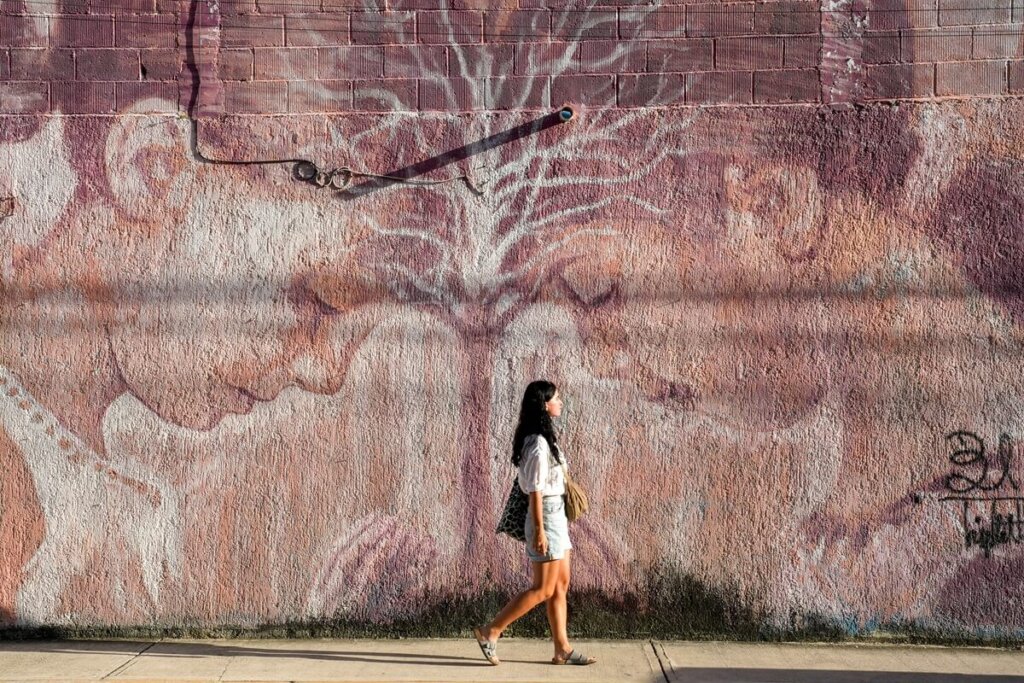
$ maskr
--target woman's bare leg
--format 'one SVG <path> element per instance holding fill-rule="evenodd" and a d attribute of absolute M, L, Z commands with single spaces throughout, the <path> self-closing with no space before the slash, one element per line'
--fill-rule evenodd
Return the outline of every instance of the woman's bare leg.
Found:
<path fill-rule="evenodd" d="M 507 604 L 490 623 L 480 629 L 482 636 L 489 641 L 496 641 L 503 631 L 514 621 L 554 594 L 559 577 L 561 561 L 551 561 L 549 562 L 531 562 L 533 570 L 533 585 L 528 589 L 520 593 Z"/>
<path fill-rule="evenodd" d="M 571 650 L 568 639 L 567 630 L 567 594 L 570 577 L 570 550 L 563 559 L 558 561 L 559 567 L 558 577 L 554 594 L 547 602 L 547 613 L 556 657 L 566 657 Z"/>

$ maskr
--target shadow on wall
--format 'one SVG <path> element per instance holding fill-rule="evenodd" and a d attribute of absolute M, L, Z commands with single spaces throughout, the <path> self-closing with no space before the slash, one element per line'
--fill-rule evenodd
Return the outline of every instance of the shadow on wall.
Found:
<path fill-rule="evenodd" d="M 771 638 L 774 634 L 766 631 L 764 615 L 753 609 L 737 594 L 712 590 L 690 575 L 667 571 L 651 574 L 646 581 L 626 594 L 610 595 L 599 590 L 570 590 L 568 597 L 570 635 L 574 637 L 601 638 L 705 638 L 716 637 L 731 640 L 753 640 Z M 366 635 L 384 637 L 458 637 L 466 635 L 474 625 L 487 623 L 512 596 L 499 590 L 476 596 L 436 596 L 414 615 L 377 625 L 337 618 L 308 626 L 311 634 L 328 633 L 337 637 L 357 637 Z M 547 638 L 550 634 L 544 606 L 539 606 L 509 627 L 505 634 L 511 637 Z M 806 628 L 806 637 L 838 639 L 848 635 L 837 628 L 819 627 L 815 624 Z"/>
<path fill-rule="evenodd" d="M 838 640 L 849 635 L 837 628 L 808 623 L 798 632 L 776 633 L 765 628 L 765 618 L 737 595 L 714 591 L 691 576 L 670 571 L 655 573 L 628 593 L 613 596 L 596 590 L 569 590 L 569 633 L 576 638 L 652 638 L 752 640 L 787 637 Z M 512 596 L 504 591 L 495 590 L 474 596 L 426 595 L 421 606 L 408 616 L 388 621 L 355 620 L 343 617 L 250 627 L 225 624 L 207 627 L 177 624 L 88 627 L 45 625 L 0 628 L 0 639 L 194 638 L 392 638 L 469 637 L 473 626 L 488 622 Z M 507 637 L 550 637 L 545 608 L 540 605 L 507 629 Z"/>
<path fill-rule="evenodd" d="M 571 590 L 569 594 L 569 629 L 571 638 L 679 640 L 851 642 L 883 632 L 895 643 L 959 645 L 1015 646 L 1020 643 L 1011 638 L 984 636 L 957 629 L 922 628 L 914 624 L 879 624 L 865 632 L 849 631 L 841 625 L 814 614 L 796 614 L 787 629 L 771 626 L 766 614 L 752 607 L 752 600 L 734 591 L 713 590 L 689 574 L 666 570 L 653 574 L 627 594 L 611 595 L 596 590 Z M 512 596 L 496 590 L 474 596 L 425 596 L 420 608 L 408 616 L 386 621 L 355 620 L 343 617 L 245 626 L 225 624 L 209 626 L 176 623 L 118 626 L 13 625 L 11 614 L 0 611 L 9 622 L 0 624 L 0 640 L 74 640 L 192 638 L 302 639 L 307 638 L 471 638 L 471 627 L 488 622 Z M 545 608 L 539 606 L 510 626 L 504 635 L 514 638 L 550 638 Z M 955 676 L 951 678 L 882 678 L 874 680 L 940 681 L 969 679 Z M 794 680 L 815 680 L 820 671 Z M 825 679 L 863 681 L 869 678 Z M 711 669 L 701 675 L 716 676 Z"/>

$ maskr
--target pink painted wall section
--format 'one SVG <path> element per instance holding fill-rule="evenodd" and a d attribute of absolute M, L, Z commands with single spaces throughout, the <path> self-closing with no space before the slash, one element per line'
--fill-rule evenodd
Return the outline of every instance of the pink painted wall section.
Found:
<path fill-rule="evenodd" d="M 1024 19 L 1017 4 L 989 0 L 987 13 L 947 0 L 842 6 L 842 13 L 801 2 L 581 6 L 526 0 L 500 16 L 470 0 L 443 10 L 417 2 L 371 7 L 324 0 L 296 18 L 296 3 L 107 1 L 103 4 L 2 2 L 0 171 L 0 625 L 205 626 L 334 620 L 387 625 L 526 585 L 528 567 L 520 545 L 492 531 L 514 473 L 508 458 L 518 404 L 527 381 L 550 377 L 566 397 L 562 440 L 574 474 L 590 493 L 593 510 L 573 527 L 576 612 L 661 610 L 668 625 L 692 608 L 652 591 L 654 577 L 682 577 L 772 629 L 827 625 L 853 634 L 883 627 L 1020 638 L 1024 627 L 1024 503 L 1024 295 L 1024 100 L 1011 96 L 1021 44 L 979 47 Z M 301 181 L 295 163 L 231 164 L 212 161 L 297 160 L 338 171 L 335 187 Z M 912 102 L 868 103 L 878 83 L 897 84 Z M 549 106 L 579 103 L 574 120 L 549 126 Z M 957 76 L 967 90 L 944 91 L 941 73 Z M 357 173 L 406 176 L 420 184 L 390 182 Z"/>

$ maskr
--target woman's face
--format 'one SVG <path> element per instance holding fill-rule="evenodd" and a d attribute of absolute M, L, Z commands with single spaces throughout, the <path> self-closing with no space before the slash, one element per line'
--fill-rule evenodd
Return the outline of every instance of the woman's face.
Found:
<path fill-rule="evenodd" d="M 545 403 L 545 407 L 548 413 L 551 417 L 560 417 L 562 410 L 562 400 L 557 389 L 551 399 Z"/>

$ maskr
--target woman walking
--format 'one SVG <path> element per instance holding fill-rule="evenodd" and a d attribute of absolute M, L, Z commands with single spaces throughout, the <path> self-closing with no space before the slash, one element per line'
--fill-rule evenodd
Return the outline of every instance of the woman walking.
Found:
<path fill-rule="evenodd" d="M 553 664 L 591 664 L 597 660 L 574 650 L 569 644 L 567 632 L 567 594 L 570 578 L 570 556 L 571 546 L 563 498 L 565 491 L 564 458 L 558 446 L 552 419 L 561 415 L 562 401 L 555 385 L 542 379 L 528 385 L 524 394 L 519 421 L 514 437 L 512 461 L 518 468 L 518 484 L 530 500 L 525 524 L 526 552 L 531 562 L 533 581 L 532 586 L 511 600 L 489 624 L 474 629 L 474 634 L 487 660 L 494 666 L 500 663 L 496 653 L 497 639 L 510 624 L 542 602 L 547 602 L 547 613 L 554 646 Z"/>

